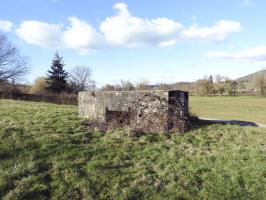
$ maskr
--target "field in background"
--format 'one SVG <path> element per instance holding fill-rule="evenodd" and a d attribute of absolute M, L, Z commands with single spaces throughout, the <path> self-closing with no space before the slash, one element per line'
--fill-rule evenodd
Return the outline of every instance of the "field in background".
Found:
<path fill-rule="evenodd" d="M 204 97 L 192 96 L 189 103 L 192 114 L 202 117 L 217 119 L 234 120 L 240 120 L 261 123 L 266 125 L 266 98 L 262 98 L 249 96 L 245 97 Z"/>
<path fill-rule="evenodd" d="M 63 106 L 44 103 L 24 102 L 8 100 L 0 100 L 0 199 L 129 199 L 264 199 L 266 195 L 266 129 L 231 126 L 214 125 L 200 128 L 179 136 L 148 135 L 135 139 L 128 137 L 126 131 L 118 131 L 107 133 L 92 133 L 87 131 L 85 127 L 81 126 L 76 106 Z M 201 103 L 200 99 L 195 99 L 191 101 Z"/>

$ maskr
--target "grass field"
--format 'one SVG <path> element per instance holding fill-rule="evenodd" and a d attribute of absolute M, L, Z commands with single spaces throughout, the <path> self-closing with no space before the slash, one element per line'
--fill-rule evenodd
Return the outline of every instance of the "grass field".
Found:
<path fill-rule="evenodd" d="M 266 130 L 257 128 L 244 128 L 236 126 L 230 126 L 214 125 L 200 128 L 183 135 L 174 135 L 167 137 L 163 135 L 148 135 L 135 139 L 129 138 L 126 131 L 119 131 L 107 133 L 96 132 L 92 133 L 87 131 L 80 123 L 75 106 L 60 106 L 51 104 L 13 101 L 9 100 L 0 100 L 0 199 L 116 199 L 127 200 L 148 199 L 242 199 L 266 199 Z M 192 99 L 192 105 L 197 100 L 201 103 L 200 99 Z"/>
<path fill-rule="evenodd" d="M 190 99 L 190 106 L 192 113 L 202 117 L 218 119 L 235 120 L 239 120 L 255 122 L 259 123 L 266 124 L 266 98 L 252 97 L 199 97 L 191 96 Z"/>

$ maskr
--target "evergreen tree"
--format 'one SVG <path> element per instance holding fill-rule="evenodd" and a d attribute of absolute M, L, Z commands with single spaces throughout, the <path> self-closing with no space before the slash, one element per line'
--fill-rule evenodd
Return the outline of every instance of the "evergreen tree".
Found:
<path fill-rule="evenodd" d="M 56 52 L 53 60 L 51 66 L 51 70 L 48 70 L 47 76 L 48 86 L 46 89 L 54 93 L 59 93 L 66 90 L 67 88 L 67 82 L 66 80 L 68 76 L 68 73 L 62 68 L 65 66 L 62 60 L 62 57 L 59 56 L 58 52 Z"/>
<path fill-rule="evenodd" d="M 209 77 L 208 83 L 209 81 L 208 88 L 208 93 L 210 94 L 214 94 L 214 84 L 213 77 L 211 74 Z"/>

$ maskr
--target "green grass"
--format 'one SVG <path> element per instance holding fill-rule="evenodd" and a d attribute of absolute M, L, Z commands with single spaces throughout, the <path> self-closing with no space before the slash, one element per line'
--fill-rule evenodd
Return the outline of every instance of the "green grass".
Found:
<path fill-rule="evenodd" d="M 123 200 L 144 199 L 261 199 L 266 199 L 266 130 L 255 128 L 243 128 L 236 126 L 213 125 L 194 130 L 184 135 L 174 135 L 167 137 L 163 135 L 149 135 L 143 136 L 138 139 L 128 138 L 126 131 L 118 131 L 106 133 L 91 133 L 81 126 L 77 113 L 77 108 L 73 106 L 61 106 L 50 104 L 13 101 L 9 100 L 0 100 L 0 199 L 119 199 Z"/>
<path fill-rule="evenodd" d="M 203 97 L 192 96 L 190 99 L 190 106 L 192 113 L 198 116 L 202 117 L 218 119 L 233 120 L 239 120 L 255 122 L 259 123 L 266 124 L 266 98 L 252 97 Z"/>

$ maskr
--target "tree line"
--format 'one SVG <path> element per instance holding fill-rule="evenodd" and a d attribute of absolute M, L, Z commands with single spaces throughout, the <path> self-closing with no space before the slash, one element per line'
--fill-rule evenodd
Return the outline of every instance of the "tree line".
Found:
<path fill-rule="evenodd" d="M 47 72 L 46 76 L 37 78 L 33 84 L 30 89 L 30 93 L 39 94 L 44 94 L 48 93 L 59 94 L 63 92 L 68 93 L 77 93 L 81 91 L 90 90 L 95 90 L 95 83 L 92 79 L 92 72 L 89 66 L 77 66 L 73 68 L 68 72 L 64 69 L 65 65 L 63 61 L 63 57 L 60 56 L 58 52 L 56 52 L 52 61 L 51 67 Z"/>
<path fill-rule="evenodd" d="M 212 75 L 208 76 L 210 77 L 206 77 L 195 82 L 193 86 L 196 93 L 197 94 L 201 96 L 205 96 L 218 95 L 222 96 L 223 95 L 228 95 L 232 96 L 235 95 L 239 95 L 239 91 L 244 90 L 245 90 L 245 86 L 240 84 L 236 81 L 234 81 L 228 78 L 229 77 L 224 77 L 220 75 L 216 75 L 215 77 L 215 81 Z"/>
<path fill-rule="evenodd" d="M 225 95 L 232 96 L 237 96 L 245 94 L 246 95 L 257 94 L 261 96 L 265 96 L 266 94 L 266 74 L 262 71 L 256 75 L 253 79 L 251 83 L 250 81 L 248 86 L 254 89 L 249 89 L 247 85 L 247 82 L 243 81 L 239 81 L 231 80 L 230 78 L 219 75 L 216 75 L 214 79 L 212 75 L 208 76 L 210 77 L 205 76 L 204 78 L 197 81 L 193 84 L 193 89 L 192 91 L 196 94 L 202 96 L 217 96 L 217 95 L 221 96 Z"/>

